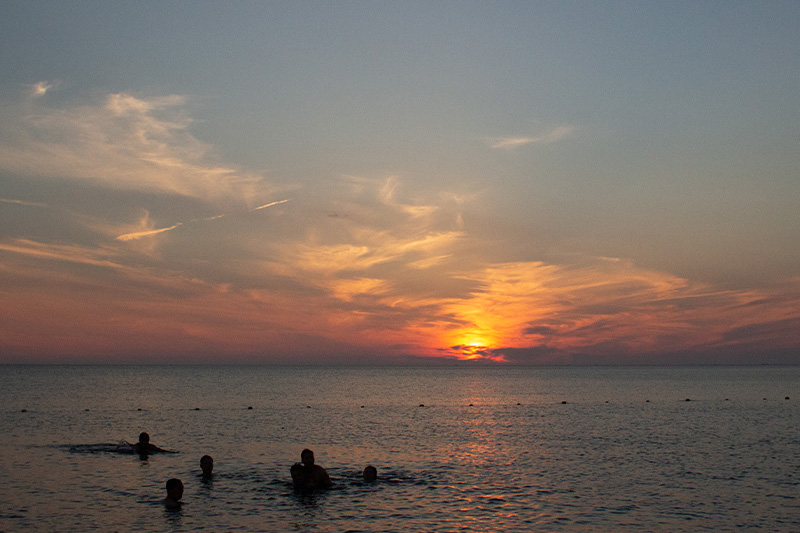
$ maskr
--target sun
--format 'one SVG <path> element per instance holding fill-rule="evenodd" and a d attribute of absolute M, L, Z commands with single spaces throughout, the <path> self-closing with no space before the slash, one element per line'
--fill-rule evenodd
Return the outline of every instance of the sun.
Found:
<path fill-rule="evenodd" d="M 459 358 L 468 360 L 482 358 L 486 356 L 487 351 L 490 347 L 492 343 L 488 336 L 477 333 L 468 333 L 457 337 L 457 341 L 453 344 L 453 349 L 457 351 Z"/>
<path fill-rule="evenodd" d="M 478 347 L 485 348 L 488 346 L 488 342 L 485 338 L 478 336 L 473 335 L 465 337 L 461 343 L 461 345 L 473 347 Z"/>

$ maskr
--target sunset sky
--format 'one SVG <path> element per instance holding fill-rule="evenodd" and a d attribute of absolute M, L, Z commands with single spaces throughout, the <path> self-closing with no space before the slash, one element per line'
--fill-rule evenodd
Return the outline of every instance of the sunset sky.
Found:
<path fill-rule="evenodd" d="M 0 13 L 0 362 L 122 362 L 405 363 L 469 359 L 523 364 L 714 363 L 800 363 L 800 1 L 663 1 L 141 2 L 4 0 Z"/>

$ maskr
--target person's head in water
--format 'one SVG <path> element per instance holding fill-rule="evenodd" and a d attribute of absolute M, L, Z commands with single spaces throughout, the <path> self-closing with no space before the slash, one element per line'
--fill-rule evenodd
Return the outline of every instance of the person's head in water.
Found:
<path fill-rule="evenodd" d="M 149 444 L 150 438 L 149 434 L 146 432 L 141 432 L 139 436 L 139 444 L 145 445 Z"/>
<path fill-rule="evenodd" d="M 363 476 L 364 480 L 368 482 L 375 481 L 377 478 L 377 470 L 374 466 L 370 465 L 365 467 L 363 472 Z"/>
<path fill-rule="evenodd" d="M 176 478 L 171 478 L 166 483 L 167 496 L 164 500 L 164 503 L 168 506 L 178 506 L 182 497 L 184 491 L 184 487 L 182 481 Z"/>
<path fill-rule="evenodd" d="M 315 462 L 314 453 L 309 449 L 304 449 L 301 453 L 301 460 L 304 466 L 313 466 Z"/>
<path fill-rule="evenodd" d="M 203 475 L 207 477 L 212 475 L 214 465 L 213 458 L 209 455 L 204 455 L 200 460 L 200 465 Z"/>

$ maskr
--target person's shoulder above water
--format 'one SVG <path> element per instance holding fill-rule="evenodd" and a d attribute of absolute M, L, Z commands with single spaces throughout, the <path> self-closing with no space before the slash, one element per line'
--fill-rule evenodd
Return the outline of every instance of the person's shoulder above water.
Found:
<path fill-rule="evenodd" d="M 332 482 L 326 470 L 321 466 L 316 464 L 313 451 L 305 448 L 301 454 L 301 459 L 307 471 L 311 481 L 316 488 L 327 488 L 331 486 Z"/>
<path fill-rule="evenodd" d="M 311 477 L 316 488 L 328 488 L 332 486 L 332 482 L 326 470 L 322 467 L 318 465 L 314 465 L 312 468 L 312 473 Z"/>

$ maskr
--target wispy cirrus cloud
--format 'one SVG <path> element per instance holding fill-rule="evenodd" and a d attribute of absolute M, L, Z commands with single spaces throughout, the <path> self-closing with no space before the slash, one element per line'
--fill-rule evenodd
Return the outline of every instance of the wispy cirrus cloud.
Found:
<path fill-rule="evenodd" d="M 108 94 L 103 100 L 64 107 L 48 107 L 41 101 L 32 102 L 24 111 L 9 107 L 3 108 L 0 124 L 0 169 L 26 176 L 81 180 L 121 189 L 177 194 L 210 202 L 236 201 L 250 205 L 278 189 L 259 175 L 220 162 L 212 146 L 197 139 L 190 131 L 192 119 L 184 112 L 188 102 L 186 96 L 141 97 L 124 93 Z M 33 94 L 43 95 L 54 85 L 41 82 L 32 87 Z"/>
<path fill-rule="evenodd" d="M 290 201 L 289 199 L 283 199 L 285 200 L 276 201 L 265 204 L 251 209 L 251 211 L 255 211 L 260 210 L 274 206 L 286 203 Z"/>
<path fill-rule="evenodd" d="M 0 198 L 0 203 L 12 204 L 17 205 L 33 207 L 48 207 L 47 203 L 26 201 L 13 199 L 6 199 Z"/>
<path fill-rule="evenodd" d="M 0 251 L 42 259 L 119 269 L 124 267 L 118 261 L 113 259 L 116 254 L 111 249 L 101 249 L 83 246 L 43 243 L 26 239 L 15 239 L 7 243 L 0 243 Z"/>
<path fill-rule="evenodd" d="M 116 239 L 120 241 L 128 241 L 135 240 L 156 235 L 170 231 L 179 227 L 183 225 L 182 223 L 178 223 L 171 226 L 164 228 L 143 231 L 130 233 L 119 235 Z"/>
<path fill-rule="evenodd" d="M 546 133 L 536 136 L 502 137 L 495 137 L 487 139 L 491 148 L 507 150 L 512 150 L 524 146 L 534 144 L 550 144 L 561 140 L 571 135 L 575 129 L 573 126 L 559 126 Z"/>
<path fill-rule="evenodd" d="M 381 179 L 370 179 L 347 176 L 342 178 L 347 188 L 334 197 L 325 196 L 324 200 L 334 212 L 314 223 L 308 222 L 304 236 L 287 243 L 279 250 L 272 252 L 281 259 L 273 265 L 282 271 L 298 273 L 314 273 L 313 279 L 317 285 L 336 278 L 374 279 L 376 272 L 366 273 L 369 269 L 391 269 L 394 264 L 421 270 L 439 264 L 449 257 L 453 247 L 464 235 L 458 226 L 458 212 L 464 203 L 455 203 L 446 195 L 442 195 L 443 201 L 437 204 L 429 199 L 415 200 L 403 197 L 401 180 L 396 177 Z"/>
<path fill-rule="evenodd" d="M 170 226 L 162 228 L 152 228 L 152 221 L 150 220 L 149 213 L 145 212 L 145 216 L 140 220 L 138 226 L 147 228 L 122 234 L 117 236 L 115 240 L 124 241 L 130 241 L 162 234 L 188 224 L 199 222 L 206 222 L 218 220 L 230 215 L 226 213 L 202 218 L 193 219 L 187 222 L 178 222 Z M 252 212 L 262 210 L 271 207 L 289 202 L 289 198 L 284 200 L 276 201 L 256 207 L 246 212 Z"/>
<path fill-rule="evenodd" d="M 336 275 L 342 272 L 360 272 L 384 263 L 408 260 L 418 268 L 422 268 L 419 262 L 429 259 L 429 255 L 446 248 L 464 234 L 457 232 L 433 233 L 409 238 L 393 237 L 385 233 L 369 236 L 364 231 L 359 239 L 353 242 L 328 245 L 317 245 L 310 243 L 304 243 L 289 247 L 283 261 L 305 271 L 329 275 Z M 436 260 L 441 261 L 442 256 L 436 256 Z M 421 255 L 426 259 L 417 259 Z"/>

